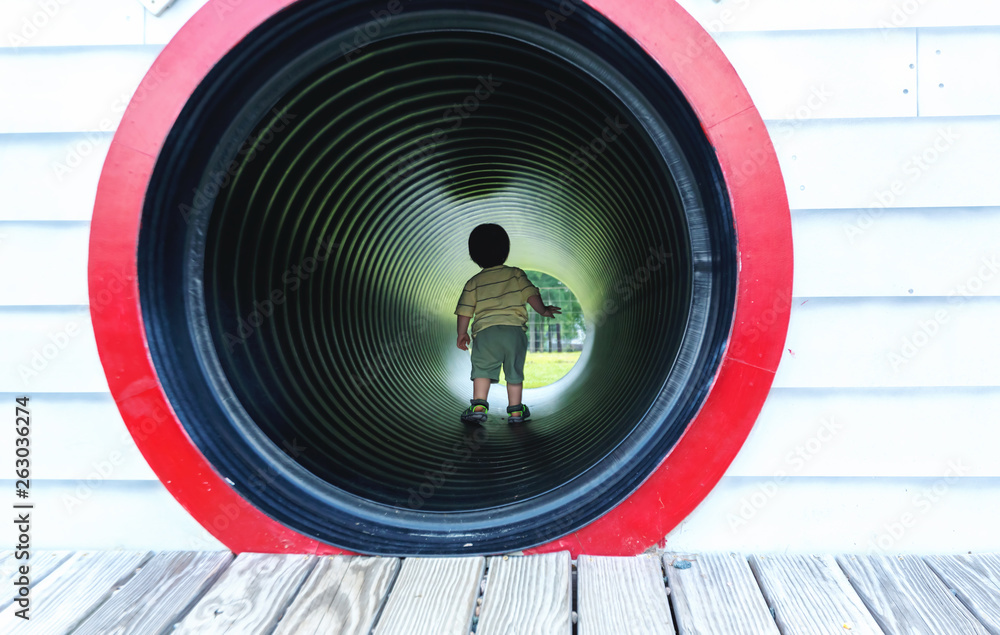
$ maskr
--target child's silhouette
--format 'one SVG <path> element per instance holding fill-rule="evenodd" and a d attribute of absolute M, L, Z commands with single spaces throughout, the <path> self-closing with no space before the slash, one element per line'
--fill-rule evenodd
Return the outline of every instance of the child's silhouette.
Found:
<path fill-rule="evenodd" d="M 465 423 L 480 423 L 486 420 L 489 408 L 487 399 L 491 384 L 499 382 L 500 370 L 503 366 L 508 392 L 508 423 L 520 423 L 530 418 L 530 410 L 522 403 L 523 371 L 527 348 L 527 320 L 526 303 L 542 316 L 550 318 L 562 310 L 558 307 L 544 305 L 539 291 L 528 279 L 523 270 L 503 265 L 509 254 L 509 237 L 503 228 L 494 224 L 484 224 L 475 228 L 469 238 L 470 256 L 483 270 L 467 282 L 456 309 L 458 334 L 457 346 L 464 351 L 472 341 L 472 375 L 474 397 L 469 408 L 460 417 Z M 471 338 L 468 332 L 469 322 L 474 317 Z"/>

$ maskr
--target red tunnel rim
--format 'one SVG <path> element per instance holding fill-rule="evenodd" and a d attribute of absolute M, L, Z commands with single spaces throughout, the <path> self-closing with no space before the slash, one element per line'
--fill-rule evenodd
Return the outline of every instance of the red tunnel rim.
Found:
<path fill-rule="evenodd" d="M 634 555 L 659 542 L 691 512 L 716 485 L 744 443 L 766 399 L 783 350 L 791 304 L 792 252 L 790 216 L 784 182 L 767 130 L 737 74 L 709 34 L 673 0 L 585 0 L 641 44 L 680 87 L 697 114 L 719 160 L 729 188 L 740 254 L 736 309 L 730 342 L 705 404 L 666 459 L 631 496 L 602 517 L 574 533 L 525 552 L 536 553 L 568 550 L 574 555 Z M 138 297 L 136 251 L 144 196 L 159 151 L 186 101 L 215 63 L 256 27 L 297 0 L 258 0 L 252 3 L 210 0 L 163 50 L 137 90 L 114 137 L 99 183 L 90 238 L 89 286 L 92 318 L 99 352 L 112 394 L 138 447 L 165 487 L 197 521 L 233 552 L 250 552 L 338 554 L 346 552 L 286 527 L 256 509 L 223 480 L 191 441 L 168 401 L 150 360 Z"/>

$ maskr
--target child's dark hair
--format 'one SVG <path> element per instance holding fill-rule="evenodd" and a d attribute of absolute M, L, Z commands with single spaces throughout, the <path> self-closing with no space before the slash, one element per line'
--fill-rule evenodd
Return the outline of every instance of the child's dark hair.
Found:
<path fill-rule="evenodd" d="M 471 233 L 469 239 L 469 250 L 471 258 L 482 268 L 494 267 L 504 264 L 509 255 L 510 243 L 507 233 L 501 226 L 494 224 L 483 224 L 476 227 Z"/>

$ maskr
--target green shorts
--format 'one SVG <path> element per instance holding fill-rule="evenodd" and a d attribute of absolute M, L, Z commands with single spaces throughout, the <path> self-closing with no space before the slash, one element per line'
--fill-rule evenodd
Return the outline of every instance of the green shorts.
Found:
<path fill-rule="evenodd" d="M 493 383 L 499 383 L 500 370 L 502 366 L 507 383 L 519 384 L 524 382 L 524 366 L 528 343 L 526 333 L 521 326 L 498 325 L 483 329 L 474 339 L 472 346 L 472 379 L 487 378 Z"/>

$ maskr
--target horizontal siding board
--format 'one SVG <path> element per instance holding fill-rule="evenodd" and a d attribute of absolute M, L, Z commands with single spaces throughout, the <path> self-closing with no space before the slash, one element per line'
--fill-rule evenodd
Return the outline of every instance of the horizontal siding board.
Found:
<path fill-rule="evenodd" d="M 994 79 L 1000 75 L 1000 28 L 946 30 L 932 29 L 921 30 L 919 35 L 920 111 L 921 116 L 1000 115 L 1000 83 Z"/>
<path fill-rule="evenodd" d="M 929 208 L 886 210 L 860 231 L 858 223 L 865 210 L 819 210 L 794 212 L 792 218 L 795 265 L 793 295 L 800 298 L 819 297 L 891 297 L 947 296 L 973 292 L 980 297 L 1000 295 L 1000 276 L 993 270 L 1000 268 L 1000 247 L 995 239 L 1000 233 L 1000 207 L 979 208 Z"/>
<path fill-rule="evenodd" d="M 981 274 L 991 277 L 1000 265 L 1000 250 L 992 237 L 1000 235 L 1000 207 L 986 208 L 949 208 L 888 210 L 859 233 L 857 223 L 861 210 L 821 210 L 797 211 L 792 218 L 795 258 L 794 296 L 804 298 L 816 297 L 943 296 L 962 293 L 968 282 Z M 81 305 L 89 302 L 86 272 L 89 236 L 88 223 L 34 222 L 0 222 L 0 270 L 19 271 L 20 275 L 0 278 L 0 305 Z M 1000 275 L 975 283 L 977 296 L 1000 296 Z"/>
<path fill-rule="evenodd" d="M 788 192 L 790 206 L 794 209 L 861 209 L 867 212 L 859 216 L 858 227 L 862 232 L 870 221 L 877 222 L 880 211 L 885 208 L 942 207 L 987 207 L 1000 205 L 1000 179 L 995 179 L 995 154 L 1000 142 L 1000 120 L 993 117 L 947 118 L 864 119 L 848 120 L 827 119 L 796 122 L 790 129 L 788 122 L 769 122 L 768 126 L 782 169 Z"/>
<path fill-rule="evenodd" d="M 35 505 L 32 517 L 31 539 L 33 548 L 45 550 L 63 550 L 86 549 L 101 550 L 138 549 L 151 550 L 214 551 L 223 550 L 224 546 L 207 532 L 169 493 L 159 481 L 56 481 L 32 479 L 30 501 Z M 221 529 L 239 521 L 239 510 L 220 509 L 219 513 L 207 522 Z M 5 491 L 14 492 L 14 481 L 7 479 L 0 482 Z"/>
<path fill-rule="evenodd" d="M 993 336 L 1000 321 L 1000 299 L 989 297 L 965 297 L 956 295 L 950 298 L 893 298 L 859 299 L 823 298 L 793 302 L 786 347 L 774 381 L 775 387 L 819 388 L 828 387 L 967 387 L 1000 385 L 1000 339 Z"/>
<path fill-rule="evenodd" d="M 765 120 L 800 120 L 822 118 L 882 117 L 912 117 L 917 116 L 916 29 L 901 29 L 890 32 L 864 31 L 736 33 L 717 36 L 717 41 L 735 68 Z"/>
<path fill-rule="evenodd" d="M 985 503 L 1000 499 L 1000 479 L 967 477 L 914 479 L 867 478 L 791 478 L 783 480 L 724 477 L 703 502 L 667 537 L 667 544 L 679 552 L 723 552 L 737 544 L 746 552 L 803 554 L 818 553 L 952 554 L 996 551 L 995 506 Z M 946 465 L 950 458 L 942 454 L 939 458 Z"/>
<path fill-rule="evenodd" d="M 162 46 L 93 47 L 0 49 L 0 85 L 18 98 L 0 100 L 0 133 L 61 132 L 109 132 L 116 128 L 127 105 L 162 48 Z M 168 70 L 157 67 L 160 78 L 152 77 L 144 84 L 143 90 L 156 90 Z"/>
<path fill-rule="evenodd" d="M 79 305 L 88 303 L 87 278 L 89 223 L 79 222 L 60 223 L 40 222 L 0 222 L 0 271 L 17 272 L 17 275 L 0 276 L 0 305 Z"/>
<path fill-rule="evenodd" d="M 957 388 L 953 389 L 897 389 L 881 390 L 859 389 L 773 389 L 746 443 L 727 473 L 731 476 L 767 478 L 782 475 L 789 477 L 944 477 L 949 470 L 949 461 L 954 460 L 976 467 L 976 476 L 1000 477 L 1000 463 L 996 459 L 996 449 L 1000 444 L 1000 432 L 995 423 L 1000 407 L 1000 389 Z"/>
<path fill-rule="evenodd" d="M 112 45 L 143 45 L 144 31 L 144 10 L 136 0 L 88 0 L 84 2 L 76 2 L 69 0 L 4 0 L 3 10 L 0 14 L 0 48 Z"/>
<path fill-rule="evenodd" d="M 0 221 L 91 221 L 99 177 L 111 142 L 112 132 L 64 134 L 0 134 L 0 191 L 4 192 L 0 205 Z"/>
<path fill-rule="evenodd" d="M 31 391 L 29 405 L 32 413 L 31 442 L 34 451 L 46 459 L 31 466 L 34 479 L 77 481 L 81 485 L 108 480 L 157 480 L 133 441 L 110 394 L 37 393 Z M 13 426 L 0 426 L 0 447 L 14 447 L 15 432 Z M 0 404 L 13 403 L 16 394 L 0 394 Z"/>
<path fill-rule="evenodd" d="M 98 354 L 89 307 L 12 307 L 0 308 L 0 350 L 4 350 L 7 363 L 0 366 L 0 392 L 26 393 L 41 392 L 94 392 L 107 393 L 109 389 Z"/>
<path fill-rule="evenodd" d="M 792 0 L 722 0 L 710 2 L 703 0 L 678 0 L 680 4 L 697 19 L 709 32 L 845 29 L 877 29 L 882 32 L 898 28 L 989 25 L 1000 24 L 1000 6 L 992 0 L 915 0 L 908 2 L 897 0 L 841 0 L 818 9 L 815 4 Z"/>
<path fill-rule="evenodd" d="M 780 389 L 773 389 L 745 446 L 729 470 L 730 476 L 768 477 L 780 472 L 792 476 L 940 477 L 948 467 L 939 456 L 958 457 L 979 467 L 978 476 L 1000 476 L 1000 466 L 993 459 L 994 449 L 1000 441 L 991 416 L 1000 409 L 1000 389 L 962 388 L 932 389 Z M 33 431 L 33 442 L 48 459 L 34 468 L 36 478 L 87 482 L 98 477 L 103 480 L 156 480 L 131 438 L 110 395 L 102 394 L 33 393 L 31 399 L 33 415 L 40 424 Z M 0 427 L 0 447 L 13 446 L 13 429 Z M 931 431 L 948 428 L 948 435 L 912 434 L 912 430 Z"/>

